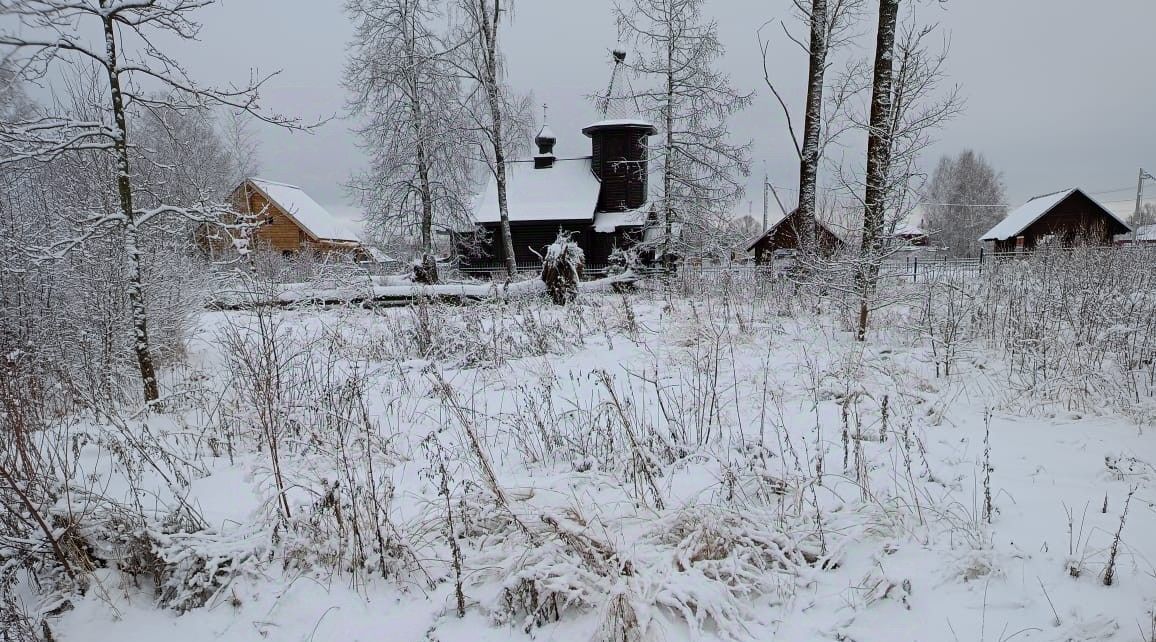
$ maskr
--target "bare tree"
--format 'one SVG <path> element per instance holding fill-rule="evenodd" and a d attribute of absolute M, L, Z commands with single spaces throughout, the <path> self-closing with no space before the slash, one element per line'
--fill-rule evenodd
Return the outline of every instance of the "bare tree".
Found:
<path fill-rule="evenodd" d="M 715 23 L 702 16 L 702 0 L 632 0 L 627 4 L 616 3 L 615 12 L 624 39 L 635 42 L 641 52 L 628 65 L 636 75 L 656 81 L 650 86 L 636 89 L 632 97 L 645 115 L 660 124 L 660 141 L 652 147 L 651 162 L 657 164 L 663 180 L 659 208 L 662 217 L 661 252 L 668 267 L 678 251 L 676 245 L 702 252 L 702 245 L 720 237 L 718 232 L 727 230 L 731 206 L 744 191 L 739 178 L 748 174 L 750 143 L 734 144 L 730 141 L 726 118 L 751 104 L 752 94 L 734 91 L 727 76 L 714 68 L 724 51 Z"/>
<path fill-rule="evenodd" d="M 866 169 L 863 184 L 863 213 L 859 253 L 856 263 L 854 284 L 859 306 L 856 334 L 858 340 L 865 340 L 870 311 L 881 304 L 874 302 L 881 264 L 888 252 L 888 240 L 898 222 L 904 220 L 916 207 L 926 179 L 918 164 L 919 156 L 933 141 L 933 132 L 963 109 L 958 87 L 952 87 L 939 96 L 947 54 L 946 48 L 934 54 L 926 42 L 938 26 L 918 24 L 914 11 L 910 12 L 901 27 L 898 18 L 900 0 L 880 0 L 879 24 L 868 117 L 864 123 L 852 115 L 851 120 L 861 122 L 868 134 Z M 843 177 L 844 186 L 850 183 Z"/>
<path fill-rule="evenodd" d="M 767 60 L 770 42 L 764 40 L 760 31 L 759 38 L 763 59 L 764 81 L 776 98 L 785 115 L 788 129 L 800 164 L 799 183 L 798 221 L 805 225 L 810 222 L 810 229 L 800 230 L 808 234 L 807 247 L 813 247 L 817 212 L 816 207 L 819 164 L 826 146 L 837 132 L 825 127 L 823 106 L 826 74 L 830 67 L 830 53 L 850 40 L 855 25 L 863 8 L 863 0 L 794 0 L 794 6 L 803 24 L 809 26 L 810 36 L 808 44 L 790 34 L 785 24 L 781 23 L 788 38 L 801 47 L 808 55 L 807 89 L 801 144 L 797 137 L 790 109 L 772 80 Z M 837 112 L 839 106 L 851 93 L 837 88 L 833 111 Z"/>
<path fill-rule="evenodd" d="M 469 156 L 463 151 L 464 124 L 458 79 L 449 64 L 445 43 L 433 26 L 444 19 L 439 0 L 351 0 L 346 4 L 357 25 L 345 76 L 345 87 L 352 93 L 351 106 L 354 113 L 366 118 L 358 130 L 372 163 L 368 172 L 354 179 L 353 186 L 368 209 L 369 220 L 377 235 L 388 240 L 417 228 L 420 236 L 422 274 L 430 283 L 438 280 L 434 248 L 434 225 L 468 222 Z"/>
<path fill-rule="evenodd" d="M 95 68 L 104 83 L 99 92 L 100 118 L 78 119 L 74 114 L 47 112 L 28 119 L 0 124 L 0 162 L 48 161 L 73 152 L 99 152 L 112 160 L 117 206 L 114 213 L 91 213 L 80 236 L 45 251 L 45 258 L 55 258 L 110 229 L 118 230 L 125 257 L 125 290 L 130 306 L 134 339 L 133 346 L 146 402 L 153 403 L 160 398 L 155 367 L 150 349 L 148 321 L 142 285 L 140 240 L 141 226 L 160 215 L 177 214 L 189 217 L 209 217 L 213 213 L 163 205 L 143 210 L 134 205 L 133 138 L 128 127 L 130 106 L 184 110 L 217 105 L 246 112 L 279 126 L 300 127 L 295 120 L 256 111 L 257 92 L 264 80 L 255 80 L 242 87 L 224 90 L 201 87 L 186 74 L 180 63 L 156 46 L 160 35 L 193 41 L 200 28 L 190 15 L 214 0 L 0 0 L 0 20 L 16 26 L 0 31 L 0 46 L 10 47 L 20 59 L 20 73 L 26 78 L 44 78 L 53 67 Z M 159 87 L 164 94 L 146 93 L 143 84 Z M 89 33 L 100 34 L 89 40 Z"/>
<path fill-rule="evenodd" d="M 510 92 L 503 79 L 504 69 L 499 42 L 499 29 L 505 17 L 512 9 L 513 0 L 476 0 L 457 0 L 461 16 L 456 31 L 456 69 L 473 85 L 465 98 L 465 103 L 475 108 L 466 111 L 471 114 L 477 142 L 482 146 L 482 158 L 496 181 L 500 223 L 501 240 L 508 277 L 513 277 L 518 270 L 509 220 L 507 193 L 507 165 L 513 139 L 524 139 L 524 125 L 516 115 L 526 113 L 526 104 L 512 104 Z"/>
<path fill-rule="evenodd" d="M 978 237 L 1002 218 L 1006 212 L 1006 196 L 1000 175 L 982 155 L 968 148 L 954 157 L 945 156 L 941 157 L 926 190 L 925 199 L 926 222 L 931 238 L 954 256 L 974 255 L 980 249 Z"/>
<path fill-rule="evenodd" d="M 224 119 L 223 132 L 225 148 L 229 157 L 231 168 L 231 177 L 228 182 L 230 186 L 238 185 L 244 180 L 260 174 L 260 145 L 252 128 L 253 118 L 243 111 L 229 110 Z"/>
<path fill-rule="evenodd" d="M 887 175 L 891 160 L 891 124 L 893 104 L 894 49 L 900 0 L 880 0 L 868 131 L 866 183 L 860 257 L 856 273 L 856 286 L 861 301 L 856 336 L 859 341 L 865 340 L 871 292 L 875 287 L 879 270 L 878 257 L 882 255 L 886 186 Z"/>
<path fill-rule="evenodd" d="M 209 212 L 223 194 L 240 182 L 236 177 L 238 166 L 223 136 L 221 122 L 208 107 L 176 108 L 167 104 L 166 97 L 156 96 L 157 105 L 141 110 L 129 111 L 129 124 L 135 131 L 131 160 L 134 168 L 134 191 L 137 195 L 137 207 L 152 208 L 167 204 Z M 187 225 L 193 222 L 174 217 Z"/>

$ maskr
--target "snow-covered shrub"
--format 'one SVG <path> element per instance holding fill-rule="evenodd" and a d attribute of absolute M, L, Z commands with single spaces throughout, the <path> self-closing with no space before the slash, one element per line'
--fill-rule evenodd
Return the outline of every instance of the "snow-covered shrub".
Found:
<path fill-rule="evenodd" d="M 270 505 L 277 507 L 270 519 L 276 546 L 286 566 L 308 569 L 325 569 L 357 575 L 370 574 L 393 576 L 416 561 L 392 520 L 393 470 L 399 458 L 390 445 L 395 436 L 383 430 L 371 409 L 369 378 L 376 372 L 364 355 L 367 345 L 351 341 L 341 329 L 315 333 L 296 333 L 283 326 L 280 317 L 262 309 L 243 323 L 231 323 L 222 333 L 222 341 L 229 346 L 229 365 L 234 381 L 227 402 L 227 414 L 248 427 L 245 434 L 266 459 Z M 292 499 L 303 491 L 309 500 Z"/>
<path fill-rule="evenodd" d="M 632 248 L 615 247 L 608 256 L 607 263 L 607 276 L 613 276 L 635 271 L 639 265 L 639 258 L 637 252 Z"/>
<path fill-rule="evenodd" d="M 585 260 L 583 251 L 579 245 L 571 239 L 569 233 L 560 232 L 556 240 L 547 247 L 540 279 L 546 284 L 548 293 L 555 304 L 562 305 L 572 302 L 577 298 L 578 286 Z"/>
<path fill-rule="evenodd" d="M 1106 405 L 1140 416 L 1147 414 L 1156 395 L 1156 314 L 1156 276 L 1151 269 L 1156 253 L 1152 248 L 1108 248 L 1082 247 L 1070 249 L 1042 249 L 1022 258 L 994 260 L 985 265 L 976 322 L 989 345 L 1006 354 L 1008 382 L 1016 393 L 1064 410 L 1094 411 Z"/>
<path fill-rule="evenodd" d="M 0 585 L 0 635 L 5 642 L 52 642 L 54 638 L 48 621 L 44 616 L 29 612 L 20 601 L 8 593 L 8 587 Z"/>
<path fill-rule="evenodd" d="M 487 607 L 495 622 L 514 625 L 526 630 L 579 613 L 599 613 L 599 630 L 610 639 L 642 640 L 661 618 L 675 619 L 699 634 L 710 630 L 725 639 L 745 639 L 746 625 L 755 617 L 750 601 L 753 597 L 787 590 L 801 568 L 825 563 L 810 537 L 797 540 L 778 528 L 782 522 L 771 510 L 723 510 L 709 505 L 692 505 L 637 524 L 644 532 L 627 548 L 611 543 L 626 536 L 621 525 L 602 516 L 584 515 L 573 509 L 560 514 L 542 514 L 538 540 L 508 545 L 487 551 L 479 561 L 501 586 Z"/>
<path fill-rule="evenodd" d="M 401 316 L 396 338 L 398 351 L 410 357 L 466 367 L 500 367 L 512 359 L 565 352 L 582 338 L 564 330 L 572 324 L 586 324 L 581 312 L 557 311 L 543 308 L 533 301 L 517 300 L 505 303 L 484 303 L 473 305 L 465 315 L 460 307 L 421 298 L 407 309 L 408 314 Z"/>
<path fill-rule="evenodd" d="M 286 564 L 304 567 L 325 567 L 359 576 L 368 573 L 390 578 L 419 565 L 393 518 L 394 469 L 403 458 L 392 446 L 397 435 L 386 431 L 372 412 L 368 380 L 372 373 L 370 364 L 335 355 L 332 345 L 327 347 L 329 357 L 315 357 L 309 361 L 305 404 L 298 419 L 309 438 L 299 451 L 290 479 L 294 486 L 308 491 L 313 502 L 297 508 L 286 523 L 283 535 Z"/>
<path fill-rule="evenodd" d="M 135 549 L 132 557 L 122 562 L 121 569 L 133 576 L 151 577 L 156 586 L 158 605 L 183 612 L 209 605 L 238 578 L 259 578 L 270 548 L 268 534 L 264 532 L 225 534 L 208 530 L 191 532 L 182 530 L 170 532 L 155 528 L 138 531 L 132 541 Z"/>

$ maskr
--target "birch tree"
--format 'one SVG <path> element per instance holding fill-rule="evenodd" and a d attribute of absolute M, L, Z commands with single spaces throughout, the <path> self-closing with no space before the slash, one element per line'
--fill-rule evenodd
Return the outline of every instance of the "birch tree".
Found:
<path fill-rule="evenodd" d="M 464 102 L 471 117 L 475 140 L 482 149 L 480 156 L 495 180 L 500 218 L 500 235 L 508 278 L 515 277 L 517 265 L 509 219 L 507 192 L 507 164 L 513 138 L 520 140 L 525 138 L 524 123 L 510 116 L 525 113 L 526 104 L 512 104 L 512 95 L 504 80 L 504 68 L 499 41 L 499 29 L 512 8 L 513 0 L 457 0 L 460 17 L 455 31 L 456 43 L 455 69 L 471 84 L 464 97 Z"/>
<path fill-rule="evenodd" d="M 879 260 L 882 254 L 886 180 L 891 159 L 891 132 L 894 49 L 900 0 L 880 0 L 869 117 L 863 222 L 861 236 L 860 256 L 856 268 L 856 287 L 860 301 L 856 336 L 859 341 L 865 341 L 871 295 L 876 286 L 879 272 Z"/>
<path fill-rule="evenodd" d="M 346 5 L 357 26 L 345 74 L 345 86 L 351 93 L 351 110 L 365 121 L 357 130 L 372 162 L 369 170 L 353 180 L 353 188 L 368 211 L 369 224 L 387 242 L 416 228 L 420 235 L 422 273 L 429 282 L 438 281 L 434 247 L 434 226 L 469 222 L 469 154 L 463 149 L 465 132 L 459 83 L 449 62 L 445 43 L 434 27 L 446 20 L 438 0 L 350 0 Z"/>
<path fill-rule="evenodd" d="M 124 252 L 125 292 L 130 305 L 134 352 L 145 401 L 152 405 L 160 395 L 149 339 L 149 324 L 142 285 L 140 239 L 142 226 L 163 215 L 209 218 L 214 213 L 162 205 L 143 210 L 135 204 L 134 175 L 130 150 L 135 145 L 128 118 L 130 106 L 163 107 L 177 110 L 221 106 L 251 113 L 268 122 L 285 127 L 300 127 L 296 120 L 257 111 L 257 96 L 264 79 L 256 79 L 236 89 L 215 89 L 201 86 L 188 76 L 180 63 L 157 46 L 161 37 L 195 40 L 200 27 L 191 16 L 197 10 L 212 4 L 214 0 L 0 0 L 0 21 L 12 25 L 0 31 L 0 46 L 8 47 L 18 59 L 23 78 L 43 78 L 60 69 L 93 67 L 104 81 L 97 98 L 101 111 L 99 117 L 86 119 L 50 110 L 25 120 L 0 124 L 0 164 L 32 160 L 44 162 L 78 152 L 96 152 L 112 160 L 117 208 L 114 214 L 93 213 L 83 221 L 86 229 L 74 239 L 43 250 L 44 259 L 59 258 L 87 240 L 114 230 L 118 235 Z M 155 89 L 150 93 L 143 88 L 147 85 Z"/>
<path fill-rule="evenodd" d="M 635 91 L 633 97 L 645 116 L 653 120 L 660 130 L 657 143 L 651 145 L 651 163 L 657 163 L 661 177 L 659 208 L 662 217 L 661 254 L 668 267 L 679 250 L 703 251 L 704 247 L 688 247 L 679 240 L 698 239 L 700 244 L 719 237 L 718 232 L 725 231 L 733 204 L 743 192 L 741 177 L 749 174 L 750 142 L 731 143 L 726 118 L 751 104 L 752 94 L 733 90 L 728 76 L 715 68 L 724 51 L 715 23 L 702 15 L 702 0 L 632 0 L 627 4 L 617 3 L 614 11 L 625 41 L 635 42 L 640 52 L 628 65 L 637 76 L 654 82 Z"/>
<path fill-rule="evenodd" d="M 927 42 L 938 26 L 918 24 L 914 11 L 909 12 L 901 27 L 898 18 L 900 0 L 881 0 L 868 118 L 863 124 L 868 134 L 866 168 L 863 184 L 861 242 L 855 268 L 855 288 L 859 303 L 856 337 L 865 341 L 869 314 L 880 303 L 874 302 L 881 264 L 886 255 L 887 241 L 898 222 L 904 220 L 917 204 L 926 179 L 919 167 L 920 154 L 934 141 L 933 132 L 962 110 L 963 104 L 957 85 L 941 93 L 940 86 L 945 76 L 946 48 L 934 54 Z"/>
<path fill-rule="evenodd" d="M 807 247 L 814 247 L 818 175 L 821 158 L 827 145 L 837 132 L 824 125 L 824 94 L 827 72 L 831 66 L 830 53 L 848 42 L 862 10 L 864 0 L 794 0 L 794 7 L 801 22 L 809 29 L 809 40 L 805 42 L 793 36 L 784 23 L 780 23 L 788 38 L 808 54 L 808 69 L 801 141 L 795 129 L 791 111 L 772 78 L 768 63 L 769 40 L 764 40 L 760 32 L 759 38 L 763 61 L 764 82 L 776 98 L 784 114 L 794 150 L 799 161 L 798 221 L 811 225 L 805 230 L 796 230 L 807 235 Z M 835 111 L 850 93 L 837 90 L 835 94 Z"/>

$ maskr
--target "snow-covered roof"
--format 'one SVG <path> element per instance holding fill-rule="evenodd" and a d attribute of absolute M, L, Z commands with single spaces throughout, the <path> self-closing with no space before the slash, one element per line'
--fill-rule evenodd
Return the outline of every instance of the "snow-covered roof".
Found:
<path fill-rule="evenodd" d="M 587 136 L 593 136 L 597 132 L 609 129 L 629 128 L 642 129 L 646 135 L 653 135 L 657 132 L 657 128 L 650 122 L 640 117 L 634 116 L 625 116 L 627 117 L 608 118 L 592 123 L 582 128 L 582 133 Z"/>
<path fill-rule="evenodd" d="M 899 221 L 896 225 L 893 235 L 897 237 L 902 237 L 923 236 L 926 234 L 922 228 L 907 221 Z"/>
<path fill-rule="evenodd" d="M 600 183 L 592 172 L 590 157 L 574 159 L 559 159 L 549 168 L 535 169 L 533 162 L 515 162 L 507 164 L 507 204 L 510 221 L 567 220 L 591 220 L 597 205 L 600 188 Z M 475 223 L 495 223 L 500 221 L 500 213 L 498 208 L 496 179 L 491 175 L 481 196 L 475 203 L 473 215 Z"/>
<path fill-rule="evenodd" d="M 1156 241 L 1156 225 L 1151 224 L 1137 227 L 1135 230 L 1135 237 L 1137 242 L 1152 242 Z M 1121 234 L 1115 236 L 1117 241 L 1127 242 L 1131 242 L 1133 237 L 1132 232 Z"/>
<path fill-rule="evenodd" d="M 594 216 L 594 228 L 597 233 L 613 233 L 619 226 L 640 226 L 645 225 L 650 214 L 651 209 L 649 203 L 635 209 L 617 212 L 597 212 Z"/>
<path fill-rule="evenodd" d="M 921 206 L 917 206 L 896 222 L 893 234 L 898 237 L 919 236 L 923 236 L 927 234 L 925 224 L 924 210 Z"/>
<path fill-rule="evenodd" d="M 269 200 L 280 208 L 304 230 L 318 240 L 353 242 L 359 242 L 358 237 L 337 219 L 299 187 L 260 178 L 250 178 L 249 182 L 259 189 Z"/>
<path fill-rule="evenodd" d="M 583 128 L 584 129 L 619 126 L 634 126 L 654 128 L 654 125 L 648 121 L 640 118 L 616 118 L 614 119 L 606 119 L 592 123 Z"/>
<path fill-rule="evenodd" d="M 1078 192 L 1090 200 L 1105 213 L 1117 221 L 1127 229 L 1130 229 L 1128 225 L 1112 212 L 1078 188 L 1070 188 L 1064 190 L 1036 197 L 1007 214 L 1005 218 L 994 226 L 978 239 L 982 241 L 995 240 L 1007 240 L 1019 235 L 1028 227 L 1069 197 Z"/>
<path fill-rule="evenodd" d="M 381 263 L 396 263 L 397 260 L 387 254 L 377 247 L 369 246 L 364 246 L 364 248 L 367 252 L 372 262 Z"/>

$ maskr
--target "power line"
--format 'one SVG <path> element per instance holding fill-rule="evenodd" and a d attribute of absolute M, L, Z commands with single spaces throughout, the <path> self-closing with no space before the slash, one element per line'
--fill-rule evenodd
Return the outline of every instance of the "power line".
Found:
<path fill-rule="evenodd" d="M 1130 186 L 1117 189 L 1094 191 L 1090 191 L 1084 192 L 1090 195 L 1103 194 L 1115 193 L 1124 192 L 1131 192 L 1135 190 L 1135 186 Z"/>
<path fill-rule="evenodd" d="M 921 201 L 916 203 L 916 205 L 938 206 L 955 207 L 968 207 L 991 208 L 1006 208 L 1011 206 L 1005 203 L 994 203 L 990 204 L 972 203 L 948 203 L 926 202 Z"/>

